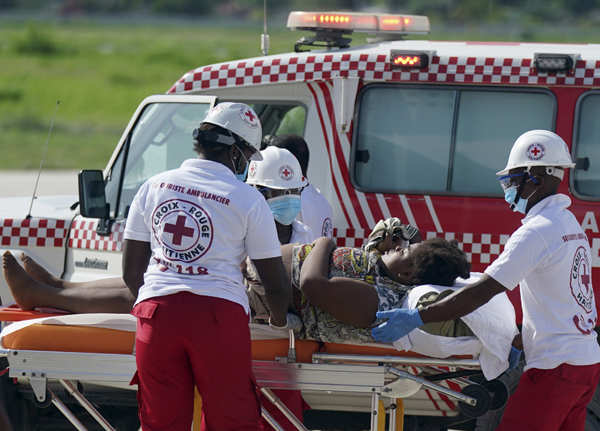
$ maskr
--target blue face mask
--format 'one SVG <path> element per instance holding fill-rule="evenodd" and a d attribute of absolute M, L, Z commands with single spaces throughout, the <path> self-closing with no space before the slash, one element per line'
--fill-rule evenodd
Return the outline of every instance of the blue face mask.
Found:
<path fill-rule="evenodd" d="M 245 182 L 247 176 L 249 165 L 249 164 L 247 161 L 244 171 L 241 173 L 237 173 L 235 174 L 237 179 L 242 182 Z"/>
<path fill-rule="evenodd" d="M 285 195 L 268 199 L 267 202 L 271 210 L 276 221 L 283 225 L 290 225 L 295 220 L 301 209 L 301 200 L 299 195 Z"/>
<path fill-rule="evenodd" d="M 517 197 L 517 192 L 518 186 L 513 186 L 507 188 L 504 192 L 505 197 L 505 201 L 510 205 L 513 211 L 523 213 L 521 214 L 526 214 L 527 203 L 529 198 L 525 198 L 521 197 L 515 205 L 515 201 Z"/>
<path fill-rule="evenodd" d="M 235 146 L 242 156 L 246 162 L 246 167 L 244 168 L 244 172 L 238 173 L 237 171 L 237 167 L 235 166 L 235 162 L 231 159 L 231 155 L 229 156 L 231 160 L 231 163 L 233 165 L 233 169 L 235 169 L 235 177 L 242 182 L 246 181 L 246 177 L 248 176 L 248 167 L 250 164 L 250 162 L 242 150 L 236 145 Z"/>

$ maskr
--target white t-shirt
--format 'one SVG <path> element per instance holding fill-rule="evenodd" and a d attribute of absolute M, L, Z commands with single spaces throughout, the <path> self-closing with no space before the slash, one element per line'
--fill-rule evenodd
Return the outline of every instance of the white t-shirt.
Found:
<path fill-rule="evenodd" d="M 254 188 L 238 180 L 226 166 L 216 162 L 198 159 L 191 159 L 183 162 L 180 168 L 156 175 L 144 183 L 136 195 L 130 208 L 124 234 L 125 239 L 149 242 L 152 250 L 152 255 L 136 303 L 152 297 L 167 295 L 182 291 L 188 291 L 196 294 L 222 298 L 240 304 L 248 313 L 249 307 L 240 269 L 240 264 L 247 254 L 251 259 L 262 259 L 280 256 L 281 252 L 271 211 L 262 195 Z"/>
<path fill-rule="evenodd" d="M 313 242 L 319 236 L 315 236 L 311 229 L 307 225 L 300 221 L 294 220 L 292 224 L 292 232 L 289 243 L 306 244 Z"/>
<path fill-rule="evenodd" d="M 311 242 L 315 239 L 324 236 L 332 238 L 333 233 L 333 223 L 332 219 L 333 215 L 332 207 L 324 196 L 313 186 L 310 184 L 302 190 L 301 197 L 301 212 L 297 218 L 310 228 L 314 236 L 309 242 Z"/>
<path fill-rule="evenodd" d="M 574 365 L 587 365 L 600 362 L 600 350 L 594 329 L 597 319 L 597 314 L 591 276 L 591 254 L 588 239 L 573 214 L 568 209 L 572 201 L 565 195 L 560 194 L 550 196 L 537 203 L 522 221 L 523 225 L 511 235 L 502 253 L 484 272 L 510 290 L 520 283 L 523 314 L 522 337 L 527 364 L 526 368 L 552 369 L 563 363 Z"/>

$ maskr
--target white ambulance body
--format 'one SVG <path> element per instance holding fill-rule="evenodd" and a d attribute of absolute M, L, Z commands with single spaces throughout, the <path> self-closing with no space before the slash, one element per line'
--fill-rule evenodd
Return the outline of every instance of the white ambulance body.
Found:
<path fill-rule="evenodd" d="M 55 273 L 73 281 L 121 275 L 122 234 L 128 208 L 137 189 L 150 175 L 179 166 L 183 160 L 193 156 L 190 133 L 211 106 L 222 101 L 241 101 L 251 104 L 261 118 L 264 135 L 302 134 L 310 147 L 308 178 L 327 198 L 334 209 L 334 234 L 340 246 L 359 246 L 377 221 L 394 215 L 419 228 L 423 236 L 457 239 L 471 261 L 473 271 L 481 271 L 499 255 L 510 234 L 520 225 L 520 216 L 509 211 L 494 173 L 503 168 L 514 139 L 527 129 L 553 129 L 568 143 L 578 167 L 567 173 L 561 189 L 573 199 L 572 209 L 590 239 L 593 255 L 579 282 L 581 291 L 589 290 L 588 275 L 600 280 L 600 233 L 597 220 L 600 202 L 600 45 L 400 40 L 381 41 L 355 47 L 339 47 L 352 27 L 393 38 L 389 33 L 427 33 L 428 22 L 424 17 L 359 14 L 292 14 L 289 27 L 316 30 L 314 44 L 330 44 L 329 48 L 245 59 L 199 67 L 183 75 L 165 95 L 147 97 L 136 110 L 103 174 L 107 209 L 94 206 L 94 198 L 103 203 L 101 193 L 87 189 L 88 199 L 82 212 L 96 217 L 82 217 L 79 207 L 73 210 L 37 200 L 30 219 L 26 217 L 29 200 L 4 200 L 0 210 L 1 247 L 16 252 L 25 251 Z M 406 415 L 456 416 L 456 404 L 444 396 L 425 389 L 405 402 Z M 311 396 L 308 402 L 318 409 L 369 411 L 369 400 Z M 0 290 L 3 305 L 13 301 L 3 279 Z M 518 288 L 511 299 L 519 310 Z M 298 50 L 314 47 L 298 44 Z"/>

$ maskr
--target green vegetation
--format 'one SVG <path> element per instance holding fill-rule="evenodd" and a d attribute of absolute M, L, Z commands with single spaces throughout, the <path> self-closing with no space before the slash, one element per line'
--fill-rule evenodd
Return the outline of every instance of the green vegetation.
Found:
<path fill-rule="evenodd" d="M 259 30 L 235 27 L 220 29 L 195 26 L 190 23 L 163 25 L 117 25 L 81 22 L 54 24 L 36 22 L 27 24 L 13 25 L 4 22 L 0 27 L 0 146 L 3 155 L 0 159 L 0 169 L 17 169 L 37 167 L 57 100 L 61 102 L 56 116 L 54 132 L 51 136 L 46 167 L 51 168 L 103 168 L 109 157 L 130 117 L 141 100 L 148 95 L 165 93 L 183 73 L 200 65 L 259 55 Z M 280 31 L 272 35 L 273 51 L 289 51 L 296 36 Z"/>
<path fill-rule="evenodd" d="M 130 117 L 141 100 L 148 95 L 165 93 L 183 73 L 200 65 L 259 55 L 259 38 L 262 28 L 260 23 L 242 23 L 182 20 L 130 22 L 125 18 L 110 21 L 102 20 L 19 21 L 0 17 L 0 169 L 37 168 L 57 101 L 61 101 L 56 117 L 54 131 L 49 144 L 46 167 L 58 169 L 99 168 L 104 167 Z M 548 34 L 536 31 L 510 30 L 503 25 L 491 26 L 444 28 L 434 20 L 431 39 L 514 40 L 598 41 L 598 30 L 590 28 L 575 32 L 561 32 L 555 27 L 547 29 Z M 279 28 L 271 30 L 271 53 L 289 52 L 301 34 Z M 356 36 L 357 43 L 365 40 Z"/>

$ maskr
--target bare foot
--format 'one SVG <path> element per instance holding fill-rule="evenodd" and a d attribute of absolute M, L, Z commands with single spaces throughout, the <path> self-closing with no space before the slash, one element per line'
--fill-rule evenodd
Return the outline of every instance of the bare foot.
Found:
<path fill-rule="evenodd" d="M 24 253 L 21 252 L 20 259 L 27 274 L 40 283 L 52 286 L 58 288 L 64 288 L 62 281 L 54 276 L 34 260 L 30 257 Z"/>
<path fill-rule="evenodd" d="M 10 251 L 6 251 L 2 256 L 2 265 L 4 276 L 15 300 L 22 310 L 30 310 L 39 304 L 34 303 L 33 298 L 36 282 L 25 271 L 17 261 Z"/>

